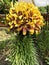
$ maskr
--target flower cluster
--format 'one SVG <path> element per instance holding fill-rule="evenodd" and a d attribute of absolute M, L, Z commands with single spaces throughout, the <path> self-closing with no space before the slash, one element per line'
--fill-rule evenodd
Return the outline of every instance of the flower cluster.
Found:
<path fill-rule="evenodd" d="M 42 17 L 40 12 L 37 7 L 30 3 L 22 2 L 17 2 L 13 5 L 14 6 L 10 8 L 9 12 L 10 13 L 6 15 L 7 24 L 8 24 L 10 30 L 12 30 L 19 33 L 22 32 L 23 35 L 27 35 L 25 34 L 29 33 L 33 35 L 35 31 L 36 35 L 37 34 L 40 32 L 41 28 L 44 24 L 43 21 L 43 17 Z"/>

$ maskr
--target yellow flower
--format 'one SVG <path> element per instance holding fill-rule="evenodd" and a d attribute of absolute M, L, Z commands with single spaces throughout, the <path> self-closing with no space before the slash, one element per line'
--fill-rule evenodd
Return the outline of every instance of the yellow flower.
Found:
<path fill-rule="evenodd" d="M 20 33 L 20 31 L 23 35 L 27 35 L 27 33 L 31 33 L 29 34 L 33 35 L 35 31 L 37 35 L 40 31 L 41 30 L 41 26 L 42 28 L 44 24 L 43 20 L 44 20 L 42 15 L 41 17 L 41 14 L 37 7 L 35 6 L 34 5 L 34 4 L 23 2 L 17 2 L 13 5 L 12 3 L 12 6 L 9 11 L 9 14 L 6 15 L 7 24 L 8 24 L 10 30 L 13 30 L 14 28 L 14 31 Z"/>

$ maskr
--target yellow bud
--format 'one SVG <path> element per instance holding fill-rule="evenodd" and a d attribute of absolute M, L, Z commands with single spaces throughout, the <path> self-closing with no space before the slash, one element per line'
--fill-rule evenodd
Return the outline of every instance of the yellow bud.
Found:
<path fill-rule="evenodd" d="M 32 34 L 33 36 L 34 32 L 34 29 L 30 29 L 29 31 L 31 35 Z"/>
<path fill-rule="evenodd" d="M 11 25 L 10 28 L 11 29 L 14 27 Z"/>
<path fill-rule="evenodd" d="M 37 21 L 38 20 L 34 20 L 35 25 Z"/>
<path fill-rule="evenodd" d="M 36 31 L 36 35 L 40 34 L 38 33 L 40 32 L 36 30 L 35 33 Z"/>
<path fill-rule="evenodd" d="M 32 15 L 35 16 L 37 16 L 37 14 Z"/>
<path fill-rule="evenodd" d="M 12 25 L 12 23 L 10 22 L 7 24 Z"/>
<path fill-rule="evenodd" d="M 17 27 L 17 31 L 21 31 L 22 29 L 22 27 L 18 28 Z"/>
<path fill-rule="evenodd" d="M 24 27 L 23 31 L 23 35 L 26 35 L 26 29 Z"/>
<path fill-rule="evenodd" d="M 22 15 L 18 17 L 20 18 L 18 19 L 22 19 Z"/>
<path fill-rule="evenodd" d="M 16 21 L 12 22 L 15 24 L 16 24 Z"/>
<path fill-rule="evenodd" d="M 12 17 L 13 15 L 16 19 L 17 17 L 17 15 L 16 14 L 12 14 Z"/>
<path fill-rule="evenodd" d="M 21 24 L 23 21 L 24 20 L 21 20 Z"/>
<path fill-rule="evenodd" d="M 16 24 L 15 23 L 15 27 L 18 27 L 20 25 Z"/>
<path fill-rule="evenodd" d="M 6 16 L 6 20 L 10 21 L 9 17 Z"/>
<path fill-rule="evenodd" d="M 12 19 L 12 16 L 10 14 L 9 17 L 10 18 Z"/>

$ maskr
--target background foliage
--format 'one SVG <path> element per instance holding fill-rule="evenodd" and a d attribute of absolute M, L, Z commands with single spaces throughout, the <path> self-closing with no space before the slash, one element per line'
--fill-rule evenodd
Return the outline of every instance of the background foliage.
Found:
<path fill-rule="evenodd" d="M 41 56 L 44 61 L 45 63 L 46 61 L 48 65 L 49 63 L 49 33 L 48 26 L 45 26 L 42 31 L 37 38 L 37 41 L 40 53 Z"/>
<path fill-rule="evenodd" d="M 39 9 L 41 12 L 42 13 L 47 13 L 48 12 L 49 14 L 49 5 L 44 7 L 39 7 Z"/>
<path fill-rule="evenodd" d="M 3 13 L 5 14 L 6 12 L 7 14 L 11 5 L 12 0 L 0 0 L 0 13 L 4 14 Z M 18 0 L 13 0 L 13 2 L 17 1 Z"/>

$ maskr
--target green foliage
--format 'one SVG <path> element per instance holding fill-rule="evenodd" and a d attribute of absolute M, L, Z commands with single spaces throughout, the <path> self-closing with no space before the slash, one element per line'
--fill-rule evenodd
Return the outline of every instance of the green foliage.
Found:
<path fill-rule="evenodd" d="M 39 65 L 39 61 L 37 53 L 36 48 L 32 40 L 31 36 L 26 36 L 24 37 L 20 35 L 21 36 L 17 36 L 12 40 L 10 40 L 11 42 L 10 46 L 9 44 L 10 52 L 7 58 L 12 64 L 13 65 Z"/>
<path fill-rule="evenodd" d="M 7 12 L 10 7 L 10 1 L 9 0 L 5 1 L 7 0 L 0 0 L 0 13 L 7 13 Z"/>
<path fill-rule="evenodd" d="M 0 40 L 0 50 L 4 49 L 6 46 L 7 45 L 9 44 L 10 46 L 10 43 L 14 42 L 12 41 L 15 37 L 14 33 L 13 35 L 12 33 L 11 36 L 9 39 L 3 40 L 2 38 L 3 41 Z M 4 32 L 4 34 L 5 34 L 5 33 Z"/>
<path fill-rule="evenodd" d="M 47 6 L 48 12 L 49 14 L 49 5 Z"/>
<path fill-rule="evenodd" d="M 42 34 L 39 34 L 38 38 L 37 36 L 37 41 L 41 55 L 41 57 L 47 61 L 48 64 L 49 62 L 47 59 L 48 57 L 49 59 L 49 30 L 48 30 L 44 28 L 41 33 Z M 46 57 L 47 57 L 47 58 L 46 59 Z"/>
<path fill-rule="evenodd" d="M 6 43 L 9 41 L 5 40 L 7 41 L 0 41 L 0 50 L 4 48 L 6 45 Z"/>
<path fill-rule="evenodd" d="M 9 9 L 11 5 L 12 0 L 0 0 L 0 13 L 5 13 L 5 14 L 9 12 Z M 13 0 L 13 2 L 17 1 L 18 0 Z"/>
<path fill-rule="evenodd" d="M 49 65 L 49 57 L 46 57 L 45 60 L 45 62 Z"/>
<path fill-rule="evenodd" d="M 48 12 L 49 14 L 49 4 L 48 6 L 42 7 L 38 7 L 42 14 L 43 13 L 47 13 Z"/>
<path fill-rule="evenodd" d="M 47 11 L 46 7 L 39 7 L 39 9 L 41 12 L 42 13 L 48 12 Z"/>

